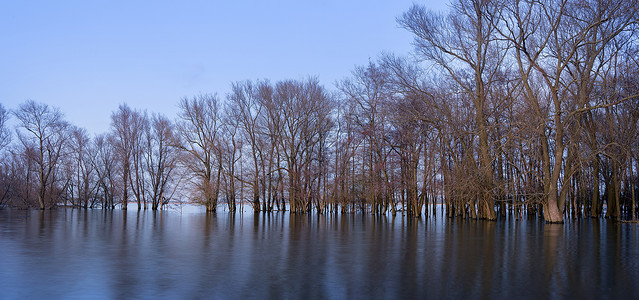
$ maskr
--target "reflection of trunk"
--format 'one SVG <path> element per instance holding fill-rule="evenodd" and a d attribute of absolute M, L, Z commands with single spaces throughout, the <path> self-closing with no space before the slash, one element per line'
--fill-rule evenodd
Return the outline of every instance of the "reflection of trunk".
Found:
<path fill-rule="evenodd" d="M 557 278 L 553 275 L 556 274 L 553 269 L 557 266 L 558 263 L 557 258 L 559 257 L 558 253 L 557 253 L 560 247 L 560 243 L 563 239 L 563 231 L 564 227 L 559 224 L 545 224 L 543 227 L 543 249 L 544 247 L 543 256 L 546 261 L 542 262 L 546 267 L 546 276 L 550 276 L 546 280 L 555 284 L 562 284 L 556 281 L 560 278 Z"/>

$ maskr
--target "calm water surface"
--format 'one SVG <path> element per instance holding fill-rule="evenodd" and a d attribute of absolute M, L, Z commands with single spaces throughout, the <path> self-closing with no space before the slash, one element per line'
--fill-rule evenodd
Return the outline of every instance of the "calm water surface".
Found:
<path fill-rule="evenodd" d="M 504 220 L 497 222 L 450 220 L 441 217 L 407 222 L 400 217 L 375 217 L 361 214 L 332 216 L 296 215 L 287 213 L 255 214 L 247 212 L 234 215 L 223 212 L 212 215 L 201 213 L 118 211 L 59 209 L 51 211 L 0 210 L 0 299 L 106 298 L 111 299 L 151 298 L 197 299 L 201 298 L 224 299 L 268 298 L 275 299 L 442 299 L 491 299 L 498 298 L 563 299 L 639 298 L 639 226 L 635 224 L 617 224 L 600 220 L 576 220 L 563 225 L 545 225 L 537 220 Z"/>

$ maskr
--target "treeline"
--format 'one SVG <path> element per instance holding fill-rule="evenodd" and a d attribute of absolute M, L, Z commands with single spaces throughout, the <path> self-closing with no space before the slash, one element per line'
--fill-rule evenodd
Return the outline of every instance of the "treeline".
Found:
<path fill-rule="evenodd" d="M 350 77 L 337 83 L 337 91 L 328 91 L 314 78 L 299 80 L 237 82 L 223 99 L 209 93 L 180 99 L 178 116 L 174 119 L 121 105 L 111 116 L 111 131 L 94 137 L 65 121 L 59 110 L 29 100 L 11 112 L 17 123 L 16 135 L 10 144 L 11 131 L 4 124 L 11 113 L 1 109 L 0 199 L 4 205 L 46 208 L 64 204 L 81 207 L 126 208 L 129 201 L 135 201 L 138 208 L 158 209 L 175 200 L 202 203 L 209 212 L 224 204 L 234 212 L 240 203 L 250 203 L 255 211 L 289 210 L 296 213 L 362 211 L 379 214 L 400 212 L 413 217 L 436 212 L 434 203 L 445 203 L 447 217 L 495 219 L 504 214 L 537 214 L 549 222 L 562 222 L 567 217 L 601 217 L 636 219 L 639 163 L 639 57 L 637 1 L 610 0 L 490 1 L 454 0 L 445 16 L 415 5 L 397 19 L 399 24 L 414 35 L 415 53 L 410 59 L 389 54 L 355 69 Z"/>

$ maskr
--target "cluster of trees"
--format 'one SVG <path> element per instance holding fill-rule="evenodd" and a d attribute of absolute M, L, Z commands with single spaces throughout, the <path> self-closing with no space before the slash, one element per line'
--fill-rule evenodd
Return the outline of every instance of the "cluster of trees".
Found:
<path fill-rule="evenodd" d="M 3 142 L 2 157 L 0 164 L 0 204 L 21 207 L 37 207 L 44 209 L 63 204 L 87 208 L 98 204 L 106 208 L 114 208 L 117 203 L 126 203 L 129 199 L 129 193 L 133 194 L 140 208 L 143 203 L 145 208 L 150 204 L 154 210 L 167 203 L 175 192 L 175 179 L 172 173 L 177 166 L 178 151 L 173 145 L 172 122 L 164 116 L 157 115 L 149 116 L 122 105 L 112 116 L 112 132 L 91 138 L 85 130 L 69 124 L 58 109 L 32 101 L 27 101 L 14 110 L 13 114 L 17 120 L 15 143 L 9 144 L 11 132 L 5 125 L 9 115 L 5 108 L 0 106 L 0 122 Z"/>
<path fill-rule="evenodd" d="M 236 82 L 225 99 L 209 94 L 180 99 L 177 119 L 148 114 L 122 105 L 113 113 L 110 132 L 90 138 L 85 131 L 65 122 L 59 110 L 29 100 L 12 112 L 18 123 L 16 143 L 9 143 L 11 133 L 4 124 L 10 113 L 0 108 L 0 152 L 0 201 L 5 204 L 46 208 L 62 203 L 76 206 L 114 208 L 135 200 L 138 207 L 157 209 L 175 199 L 189 199 L 214 212 L 220 203 L 235 211 L 239 203 L 250 203 L 255 211 L 290 210 L 297 213 L 366 211 L 374 213 L 401 212 L 413 217 L 431 213 L 428 204 L 444 203 L 448 217 L 496 219 L 499 215 L 533 213 L 544 217 L 547 222 L 563 222 L 565 217 L 587 216 L 635 219 L 639 161 L 639 85 L 638 0 L 581 1 L 573 0 L 526 1 L 454 0 L 446 14 L 437 14 L 415 4 L 397 20 L 401 26 L 414 34 L 415 55 L 410 59 L 389 54 L 355 69 L 350 77 L 337 83 L 337 91 L 327 91 L 316 79 Z"/>
<path fill-rule="evenodd" d="M 503 214 L 506 204 L 541 211 L 547 222 L 562 222 L 565 215 L 591 214 L 594 218 L 602 213 L 602 195 L 607 204 L 606 216 L 618 218 L 624 213 L 635 217 L 636 198 L 637 124 L 639 87 L 637 29 L 637 1 L 584 1 L 562 0 L 540 1 L 459 1 L 454 2 L 448 15 L 437 15 L 418 6 L 413 7 L 398 20 L 400 24 L 415 35 L 415 44 L 418 55 L 437 75 L 436 86 L 425 84 L 420 74 L 398 60 L 388 59 L 387 64 L 405 90 L 426 100 L 428 106 L 435 108 L 440 116 L 432 120 L 440 133 L 443 159 L 442 171 L 445 197 L 452 206 L 448 214 L 476 216 L 494 220 L 497 210 Z"/>

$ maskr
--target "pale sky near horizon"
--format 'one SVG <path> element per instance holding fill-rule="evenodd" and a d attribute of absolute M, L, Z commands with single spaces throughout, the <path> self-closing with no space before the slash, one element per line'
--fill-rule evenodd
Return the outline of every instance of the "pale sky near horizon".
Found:
<path fill-rule="evenodd" d="M 354 67 L 375 59 L 384 51 L 406 56 L 411 50 L 412 35 L 397 25 L 396 19 L 415 2 L 437 11 L 447 10 L 448 1 L 379 0 L 251 1 L 66 1 L 3 1 L 0 6 L 0 102 L 8 109 L 14 109 L 28 99 L 60 108 L 70 123 L 87 129 L 90 134 L 106 132 L 110 125 L 110 115 L 123 102 L 133 108 L 166 114 L 171 118 L 176 116 L 178 99 L 204 93 L 216 93 L 223 98 L 228 92 L 233 81 L 267 79 L 273 82 L 285 79 L 302 79 L 315 75 L 328 90 L 335 90 L 334 83 L 349 76 Z"/>

